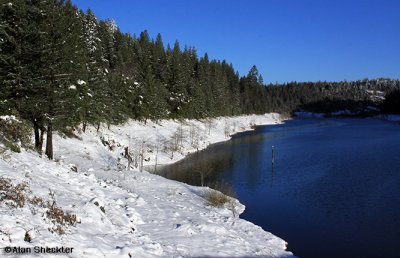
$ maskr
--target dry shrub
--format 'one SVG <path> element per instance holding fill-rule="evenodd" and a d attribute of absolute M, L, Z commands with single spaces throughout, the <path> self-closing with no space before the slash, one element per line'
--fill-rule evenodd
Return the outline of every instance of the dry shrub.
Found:
<path fill-rule="evenodd" d="M 27 201 L 33 205 L 42 207 L 44 206 L 44 202 L 42 198 L 35 196 L 34 196 Z"/>
<path fill-rule="evenodd" d="M 229 201 L 229 197 L 223 194 L 222 193 L 212 189 L 209 189 L 207 192 L 205 197 L 207 201 L 207 204 L 214 207 L 221 207 L 226 203 Z"/>
<path fill-rule="evenodd" d="M 60 225 L 57 225 L 51 228 L 48 228 L 49 231 L 53 233 L 56 233 L 60 235 L 65 234 L 65 232 L 64 228 Z"/>
<path fill-rule="evenodd" d="M 21 183 L 15 186 L 12 184 L 11 180 L 3 177 L 0 177 L 0 201 L 4 201 L 6 205 L 12 208 L 20 208 L 24 207 L 26 200 L 25 194 L 24 192 L 27 187 L 27 183 Z"/>
<path fill-rule="evenodd" d="M 74 226 L 75 226 L 77 222 L 77 218 L 75 214 L 73 214 L 65 213 L 61 208 L 57 206 L 55 201 L 53 199 L 52 201 L 48 201 L 48 209 L 46 213 L 47 217 L 55 224 L 65 225 L 68 224 Z"/>
<path fill-rule="evenodd" d="M 51 232 L 55 232 L 59 234 L 64 234 L 65 232 L 63 226 L 68 225 L 75 226 L 77 223 L 77 216 L 74 214 L 64 212 L 61 208 L 57 206 L 54 197 L 53 193 L 50 194 L 52 200 L 48 201 L 46 206 L 42 198 L 35 196 L 28 198 L 26 196 L 26 192 L 29 191 L 28 185 L 25 183 L 21 183 L 14 186 L 14 185 L 9 178 L 0 177 L 0 202 L 4 202 L 8 207 L 13 208 L 20 208 L 24 207 L 27 202 L 35 206 L 46 207 L 48 208 L 46 212 L 47 217 L 56 225 L 52 228 L 48 228 Z M 29 233 L 28 235 L 25 235 L 25 241 L 31 240 Z M 4 234 L 1 230 L 0 233 Z"/>
<path fill-rule="evenodd" d="M 209 187 L 214 189 L 208 189 L 206 193 L 205 198 L 207 202 L 208 205 L 215 207 L 221 207 L 226 203 L 230 202 L 236 195 L 232 186 L 226 183 L 222 182 L 218 182 L 211 185 L 209 185 Z"/>
<path fill-rule="evenodd" d="M 48 201 L 48 209 L 46 212 L 47 217 L 54 223 L 56 223 L 64 225 L 64 211 L 56 205 L 55 201 Z"/>
<path fill-rule="evenodd" d="M 61 208 L 57 206 L 55 201 L 53 199 L 52 201 L 48 201 L 48 209 L 46 213 L 47 217 L 52 221 L 54 225 L 53 227 L 48 229 L 50 232 L 60 234 L 58 235 L 65 234 L 65 231 L 64 226 L 67 225 L 75 226 L 77 223 L 77 217 L 75 214 L 65 213 Z"/>
<path fill-rule="evenodd" d="M 61 208 L 57 206 L 55 199 L 55 195 L 54 193 L 50 191 L 49 195 L 51 200 L 47 201 L 47 205 L 48 209 L 46 212 L 47 217 L 56 225 L 52 228 L 48 228 L 51 232 L 55 232 L 59 234 L 64 234 L 65 232 L 63 226 L 68 225 L 75 226 L 77 222 L 77 217 L 75 214 L 65 213 Z"/>
<path fill-rule="evenodd" d="M 77 216 L 75 214 L 67 213 L 65 217 L 65 219 L 66 223 L 67 223 L 74 226 L 75 224 L 76 226 L 77 220 Z"/>
<path fill-rule="evenodd" d="M 292 116 L 290 112 L 284 111 L 280 113 L 280 118 L 283 120 L 287 120 L 292 118 Z"/>
<path fill-rule="evenodd" d="M 25 232 L 24 241 L 27 242 L 31 242 L 32 240 L 32 238 L 30 234 L 29 235 L 30 230 Z"/>
<path fill-rule="evenodd" d="M 35 206 L 39 206 L 44 207 L 44 202 L 42 198 L 35 196 L 28 198 L 27 199 L 26 194 L 31 192 L 28 187 L 27 183 L 21 183 L 14 186 L 10 179 L 5 178 L 0 176 L 0 201 L 4 201 L 7 206 L 11 208 L 20 208 L 24 207 L 27 202 Z"/>

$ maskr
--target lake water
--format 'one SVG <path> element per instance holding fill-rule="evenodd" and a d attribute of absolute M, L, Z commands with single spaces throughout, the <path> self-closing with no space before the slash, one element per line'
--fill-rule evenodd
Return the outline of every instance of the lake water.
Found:
<path fill-rule="evenodd" d="M 400 257 L 400 124 L 374 119 L 295 119 L 279 125 L 259 127 L 254 131 L 235 135 L 231 141 L 215 145 L 190 157 L 179 163 L 165 168 L 161 173 L 166 177 L 196 185 L 200 185 L 200 177 L 196 170 L 210 163 L 213 173 L 206 178 L 206 182 L 223 181 L 233 185 L 239 200 L 246 205 L 246 210 L 240 217 L 258 225 L 287 241 L 289 250 L 299 257 Z M 271 164 L 271 146 L 275 146 L 275 166 Z"/>

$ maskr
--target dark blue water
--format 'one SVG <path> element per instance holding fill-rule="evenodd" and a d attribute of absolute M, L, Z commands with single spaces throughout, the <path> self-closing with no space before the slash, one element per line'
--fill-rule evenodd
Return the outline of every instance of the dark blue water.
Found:
<path fill-rule="evenodd" d="M 400 257 L 400 124 L 372 119 L 310 119 L 289 121 L 284 124 L 257 128 L 256 131 L 235 135 L 231 141 L 217 145 L 190 157 L 185 161 L 164 170 L 165 176 L 196 185 L 200 183 L 199 173 L 192 172 L 205 161 L 213 166 L 213 173 L 205 181 L 210 182 L 222 180 L 233 185 L 239 199 L 247 207 L 241 217 L 258 225 L 287 241 L 289 250 L 299 257 Z M 275 166 L 271 164 L 271 145 L 275 146 Z"/>

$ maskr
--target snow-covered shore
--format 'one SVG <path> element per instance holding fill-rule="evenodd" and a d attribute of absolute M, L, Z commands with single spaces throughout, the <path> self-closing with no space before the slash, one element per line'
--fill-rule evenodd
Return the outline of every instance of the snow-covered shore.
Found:
<path fill-rule="evenodd" d="M 98 133 L 94 128 L 90 128 L 84 133 L 78 132 L 71 138 L 55 136 L 55 161 L 49 161 L 31 151 L 24 151 L 20 153 L 2 152 L 0 160 L 0 176 L 11 180 L 13 186 L 25 182 L 27 186 L 23 193 L 25 199 L 23 207 L 12 209 L 13 202 L 2 197 L 0 204 L 0 248 L 10 247 L 31 247 L 32 253 L 25 256 L 38 256 L 33 247 L 73 247 L 72 253 L 58 255 L 72 257 L 292 257 L 291 253 L 286 251 L 286 242 L 250 222 L 238 218 L 238 214 L 244 211 L 244 206 L 235 200 L 232 205 L 217 208 L 207 205 L 204 196 L 207 188 L 195 187 L 163 178 L 146 172 L 134 167 L 127 171 L 127 160 L 124 156 L 126 146 L 133 159 L 143 156 L 144 165 L 164 164 L 175 162 L 188 154 L 216 142 L 227 140 L 230 134 L 250 129 L 255 125 L 280 123 L 280 117 L 276 113 L 260 116 L 247 116 L 199 121 L 190 120 L 180 121 L 163 120 L 157 124 L 132 121 L 122 126 L 108 128 L 102 127 Z M 61 209 L 64 225 L 49 215 L 52 205 Z M 70 226 L 67 214 L 77 216 Z M 64 230 L 63 234 L 56 233 L 58 227 Z M 5 250 L 0 250 L 0 253 L 6 257 Z M 8 256 L 24 257 L 16 254 Z M 3 185 L 3 189 L 12 187 Z M 26 239 L 26 232 L 31 239 Z"/>

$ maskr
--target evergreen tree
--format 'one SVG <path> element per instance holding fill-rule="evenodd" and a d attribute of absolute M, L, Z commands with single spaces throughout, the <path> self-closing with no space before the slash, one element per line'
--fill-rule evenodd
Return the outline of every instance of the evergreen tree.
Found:
<path fill-rule="evenodd" d="M 168 82 L 168 69 L 167 58 L 162 38 L 160 33 L 158 33 L 156 39 L 156 40 L 152 49 L 152 54 L 151 52 L 153 70 L 157 80 L 163 85 L 165 86 Z"/>
<path fill-rule="evenodd" d="M 37 82 L 43 85 L 43 99 L 37 103 L 44 107 L 41 110 L 44 117 L 47 128 L 46 153 L 49 159 L 53 159 L 53 141 L 52 137 L 54 128 L 61 130 L 69 126 L 74 125 L 79 121 L 78 110 L 79 108 L 78 93 L 74 88 L 75 84 L 81 80 L 82 66 L 79 62 L 82 54 L 80 33 L 81 23 L 77 9 L 68 0 L 65 5 L 63 2 L 55 1 L 44 1 L 39 4 L 44 20 L 38 27 L 42 35 L 38 43 L 38 50 L 41 56 L 41 64 L 45 65 L 45 69 L 37 69 L 36 74 L 38 75 Z"/>
<path fill-rule="evenodd" d="M 42 138 L 39 134 L 39 130 L 43 133 L 43 85 L 39 83 L 41 78 L 36 71 L 44 69 L 44 65 L 41 61 L 41 52 L 38 48 L 42 32 L 38 29 L 44 18 L 41 12 L 39 1 L 30 3 L 21 0 L 2 4 L 0 12 L 1 19 L 0 26 L 0 82 L 1 87 L 0 98 L 0 111 L 8 113 L 15 109 L 21 117 L 32 122 L 34 128 L 35 142 L 35 146 L 40 153 L 42 146 Z"/>
<path fill-rule="evenodd" d="M 85 53 L 86 59 L 86 80 L 82 80 L 79 84 L 82 102 L 82 107 L 81 118 L 83 122 L 83 127 L 85 131 L 87 123 L 93 124 L 99 126 L 100 123 L 107 121 L 111 99 L 109 98 L 107 82 L 108 64 L 100 37 L 97 20 L 91 10 L 89 9 L 84 17 L 84 36 L 86 49 Z"/>
<path fill-rule="evenodd" d="M 169 76 L 168 85 L 169 99 L 168 103 L 172 117 L 181 117 L 184 112 L 184 106 L 188 100 L 185 84 L 187 80 L 186 76 L 184 73 L 182 55 L 179 43 L 180 42 L 176 41 L 173 49 L 170 55 L 168 60 Z"/>
<path fill-rule="evenodd" d="M 188 118 L 200 118 L 214 116 L 274 112 L 291 112 L 300 108 L 312 107 L 318 110 L 328 110 L 334 108 L 353 108 L 362 105 L 378 106 L 383 96 L 381 92 L 391 93 L 382 105 L 382 111 L 392 113 L 399 97 L 394 93 L 400 90 L 400 81 L 380 78 L 375 80 L 366 79 L 350 82 L 293 82 L 280 85 L 264 85 L 263 79 L 256 66 L 252 67 L 247 75 L 240 78 L 233 66 L 225 61 L 210 60 L 207 54 L 199 59 L 194 48 L 186 47 L 182 51 L 177 40 L 172 49 L 169 45 L 165 48 L 160 33 L 153 41 L 147 31 L 142 32 L 139 38 L 120 32 L 114 21 L 98 21 L 90 9 L 86 14 L 78 11 L 70 1 L 54 0 L 14 0 L 0 3 L 0 114 L 18 113 L 23 119 L 31 121 L 34 131 L 36 148 L 41 152 L 43 141 L 43 134 L 47 131 L 46 153 L 49 158 L 53 158 L 52 143 L 52 130 L 63 130 L 83 124 L 83 130 L 89 124 L 99 125 L 105 121 L 108 125 L 121 123 L 130 117 L 135 119 Z"/>
<path fill-rule="evenodd" d="M 197 100 L 196 100 L 202 108 L 201 107 L 200 113 L 201 111 L 201 116 L 207 117 L 212 115 L 212 111 L 214 106 L 214 99 L 212 95 L 211 84 L 211 76 L 210 65 L 208 55 L 209 54 L 205 53 L 204 57 L 200 59 L 198 66 L 197 74 L 198 80 L 198 86 L 203 94 L 199 94 L 201 99 Z M 202 95 L 205 97 L 201 98 L 201 96 Z"/>
<path fill-rule="evenodd" d="M 135 105 L 133 101 L 136 97 L 137 93 L 138 84 L 137 80 L 138 66 L 135 55 L 134 46 L 135 42 L 129 34 L 124 35 L 119 30 L 114 21 L 108 21 L 104 22 L 100 22 L 98 28 L 101 41 L 109 67 L 106 71 L 108 80 L 107 85 L 109 100 L 109 106 L 107 112 L 107 121 L 108 125 L 113 124 L 118 124 L 125 121 L 132 116 L 132 111 Z"/>

